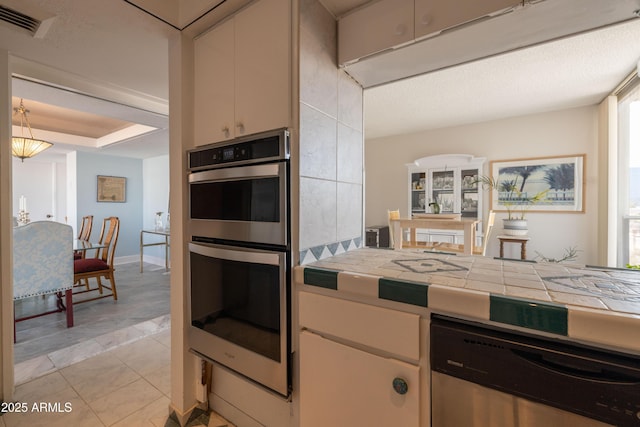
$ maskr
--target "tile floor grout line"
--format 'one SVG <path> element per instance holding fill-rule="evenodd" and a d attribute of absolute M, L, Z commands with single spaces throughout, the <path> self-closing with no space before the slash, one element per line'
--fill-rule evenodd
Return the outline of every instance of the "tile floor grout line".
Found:
<path fill-rule="evenodd" d="M 51 363 L 53 370 L 46 370 L 42 372 L 33 374 L 36 375 L 27 377 L 21 382 L 15 384 L 17 385 L 25 383 L 51 373 L 59 371 L 64 368 L 87 359 L 107 352 L 123 346 L 160 333 L 170 328 L 169 321 L 166 326 L 153 331 L 139 336 L 124 342 L 118 343 L 108 347 L 103 346 L 93 338 L 60 350 L 47 354 L 46 357 Z M 79 359 L 73 360 L 68 363 L 60 365 L 55 362 L 51 355 L 63 352 L 72 347 L 78 347 L 91 341 L 93 341 L 101 347 L 101 351 L 93 354 L 89 354 Z M 107 334 L 115 334 L 121 331 L 149 322 L 160 321 L 170 315 L 164 315 L 140 323 L 136 325 L 129 326 L 109 333 Z M 38 357 L 21 362 L 20 362 L 14 366 L 14 372 L 20 369 L 21 366 L 25 366 L 41 357 L 40 355 Z M 137 329 L 143 332 L 145 330 Z"/>

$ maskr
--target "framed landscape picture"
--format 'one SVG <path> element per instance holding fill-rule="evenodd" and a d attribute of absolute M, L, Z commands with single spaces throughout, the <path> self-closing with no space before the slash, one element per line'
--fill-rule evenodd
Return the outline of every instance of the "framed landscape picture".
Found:
<path fill-rule="evenodd" d="M 500 190 L 491 192 L 491 210 L 506 211 L 507 204 L 516 205 L 519 198 L 524 199 L 539 194 L 543 194 L 542 199 L 526 209 L 531 212 L 550 212 L 581 213 L 585 211 L 584 199 L 585 169 L 586 154 L 581 154 L 562 157 L 545 157 L 492 161 L 490 165 L 491 178 L 497 181 Z"/>
<path fill-rule="evenodd" d="M 98 175 L 97 178 L 97 202 L 126 202 L 126 177 L 102 176 Z"/>

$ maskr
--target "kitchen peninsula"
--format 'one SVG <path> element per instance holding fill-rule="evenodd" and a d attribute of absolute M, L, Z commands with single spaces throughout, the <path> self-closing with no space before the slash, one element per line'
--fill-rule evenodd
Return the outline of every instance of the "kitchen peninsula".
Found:
<path fill-rule="evenodd" d="M 590 267 L 573 264 L 538 263 L 473 256 L 448 255 L 419 250 L 360 249 L 296 268 L 294 277 L 300 305 L 301 420 L 322 416 L 323 405 L 339 404 L 344 386 L 349 385 L 347 393 L 352 396 L 363 392 L 375 419 L 390 413 L 406 425 L 429 426 L 430 397 L 429 332 L 430 315 L 434 313 L 540 335 L 560 341 L 571 341 L 633 355 L 640 355 L 640 273 L 633 271 Z M 389 392 L 377 394 L 378 388 L 389 388 L 394 377 L 408 382 L 408 393 L 389 399 Z M 335 409 L 343 419 L 350 419 L 349 408 Z M 314 391 L 327 385 L 332 390 L 323 402 L 323 392 Z M 323 365 L 325 359 L 338 374 L 328 374 Z M 354 360 L 352 365 L 343 367 L 342 362 Z M 316 400 L 313 404 L 305 401 L 308 396 Z M 326 381 L 313 371 L 329 377 Z M 311 378 L 313 386 L 304 387 Z M 360 375 L 359 369 L 366 370 L 366 375 Z"/>

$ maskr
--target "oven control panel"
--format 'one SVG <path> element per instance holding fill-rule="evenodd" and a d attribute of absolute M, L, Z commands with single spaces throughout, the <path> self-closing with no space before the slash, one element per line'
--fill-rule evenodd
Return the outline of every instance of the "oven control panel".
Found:
<path fill-rule="evenodd" d="M 249 139 L 247 138 L 238 139 L 228 142 L 213 144 L 197 148 L 188 152 L 189 166 L 190 171 L 240 165 L 261 162 L 277 160 L 285 160 L 289 158 L 289 142 L 287 130 L 280 130 L 254 136 Z"/>

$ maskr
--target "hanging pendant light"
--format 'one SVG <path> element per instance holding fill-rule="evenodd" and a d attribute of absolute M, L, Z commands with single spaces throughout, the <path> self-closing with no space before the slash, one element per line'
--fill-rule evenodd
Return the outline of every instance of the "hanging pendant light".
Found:
<path fill-rule="evenodd" d="M 30 158 L 45 150 L 53 145 L 52 143 L 33 138 L 33 135 L 31 127 L 27 117 L 28 110 L 26 110 L 23 104 L 23 100 L 21 99 L 19 107 L 13 110 L 20 115 L 21 136 L 12 136 L 12 152 L 13 156 L 20 158 L 23 162 L 25 158 Z M 29 133 L 29 137 L 24 135 L 24 130 L 25 124 Z"/>

